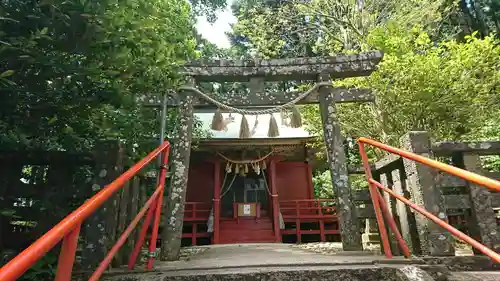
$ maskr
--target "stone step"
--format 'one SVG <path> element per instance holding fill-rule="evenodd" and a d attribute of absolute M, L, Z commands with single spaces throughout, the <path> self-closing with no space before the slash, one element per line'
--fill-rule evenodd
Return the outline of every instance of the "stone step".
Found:
<path fill-rule="evenodd" d="M 312 280 L 351 281 L 435 281 L 426 273 L 413 266 L 406 266 L 405 268 L 389 267 L 381 267 L 370 265 L 312 265 L 302 266 L 293 264 L 286 266 L 241 267 L 233 268 L 226 268 L 175 270 L 137 273 L 120 274 L 112 276 L 108 275 L 101 279 L 104 281 L 187 281 L 201 281 L 260 280 L 291 280 L 289 281 L 301 280 L 305 281 Z"/>
<path fill-rule="evenodd" d="M 469 271 L 467 272 L 450 272 L 448 276 L 446 277 L 448 281 L 500 281 L 500 271 Z"/>

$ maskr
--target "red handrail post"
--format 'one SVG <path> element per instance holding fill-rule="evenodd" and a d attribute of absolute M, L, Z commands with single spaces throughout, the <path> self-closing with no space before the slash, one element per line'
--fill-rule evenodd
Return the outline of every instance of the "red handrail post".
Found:
<path fill-rule="evenodd" d="M 164 188 L 166 180 L 167 172 L 169 151 L 169 147 L 163 151 L 162 158 L 162 164 L 160 168 L 159 179 L 159 185 L 158 187 L 161 191 L 156 203 L 157 203 L 155 213 L 154 221 L 151 238 L 149 246 L 149 256 L 147 264 L 146 269 L 150 270 L 153 267 L 154 259 L 156 255 L 156 245 L 161 217 L 164 192 Z"/>
<path fill-rule="evenodd" d="M 79 224 L 70 232 L 64 237 L 61 248 L 60 254 L 58 259 L 58 263 L 55 281 L 70 281 L 71 279 L 72 271 L 77 247 L 81 224 Z"/>
<path fill-rule="evenodd" d="M 372 201 L 373 204 L 381 238 L 384 249 L 385 256 L 388 258 L 392 258 L 392 253 L 390 247 L 390 243 L 389 243 L 387 231 L 385 225 L 384 219 L 381 212 L 380 206 L 380 202 L 376 192 L 378 192 L 376 187 L 371 182 L 372 176 L 368 158 L 365 151 L 364 143 L 359 143 L 359 149 L 362 160 L 366 178 L 369 185 L 369 190 Z"/>
<path fill-rule="evenodd" d="M 401 234 L 393 217 L 389 211 L 389 209 L 385 202 L 384 198 L 383 198 L 378 189 L 377 188 L 376 192 L 379 199 L 381 209 L 389 225 L 389 226 L 397 241 L 401 250 L 402 250 L 404 256 L 407 258 L 411 257 L 411 254 L 409 248 L 406 243 Z"/>

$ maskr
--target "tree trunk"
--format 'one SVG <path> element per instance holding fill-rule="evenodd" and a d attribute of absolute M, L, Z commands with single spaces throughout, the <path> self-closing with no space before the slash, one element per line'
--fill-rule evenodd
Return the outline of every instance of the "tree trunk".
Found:
<path fill-rule="evenodd" d="M 186 93 L 185 98 L 182 102 L 179 108 L 179 121 L 177 129 L 177 138 L 173 146 L 170 160 L 172 164 L 172 177 L 167 202 L 164 206 L 164 227 L 162 233 L 162 247 L 160 257 L 161 260 L 177 260 L 179 257 L 183 224 L 184 208 L 186 196 L 190 157 L 193 120 L 193 97 Z"/>

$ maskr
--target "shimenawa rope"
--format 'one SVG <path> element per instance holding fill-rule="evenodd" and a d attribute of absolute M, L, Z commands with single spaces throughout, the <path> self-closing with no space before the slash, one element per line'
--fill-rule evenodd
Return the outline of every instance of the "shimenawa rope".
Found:
<path fill-rule="evenodd" d="M 181 86 L 178 90 L 183 90 L 190 91 L 194 92 L 203 98 L 207 101 L 215 105 L 220 108 L 227 110 L 231 112 L 237 113 L 245 115 L 257 115 L 270 114 L 280 112 L 285 109 L 291 108 L 293 106 L 298 102 L 306 97 L 314 91 L 323 86 L 331 86 L 331 82 L 318 82 L 311 88 L 294 99 L 282 105 L 276 106 L 277 107 L 261 110 L 249 110 L 236 108 L 225 104 L 218 101 L 207 95 L 198 89 L 194 87 L 188 86 Z"/>

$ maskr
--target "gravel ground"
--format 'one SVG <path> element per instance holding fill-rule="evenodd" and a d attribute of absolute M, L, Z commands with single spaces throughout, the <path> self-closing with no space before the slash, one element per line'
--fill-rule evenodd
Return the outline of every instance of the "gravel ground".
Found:
<path fill-rule="evenodd" d="M 312 243 L 298 244 L 291 247 L 295 248 L 311 251 L 323 254 L 332 254 L 340 252 L 342 252 L 342 243 L 336 242 L 321 242 L 317 243 Z M 369 252 L 376 254 L 380 254 L 380 246 L 378 245 L 372 245 L 365 248 L 364 251 Z"/>
<path fill-rule="evenodd" d="M 180 260 L 189 260 L 192 256 L 197 255 L 207 250 L 209 248 L 203 247 L 182 247 L 180 253 Z M 148 250 L 147 248 L 143 248 L 141 254 L 140 264 L 146 264 L 148 258 L 147 256 Z M 157 250 L 158 254 L 160 250 L 160 248 L 159 247 Z"/>
<path fill-rule="evenodd" d="M 188 260 L 192 257 L 196 255 L 200 254 L 204 252 L 209 248 L 205 247 L 183 247 L 185 248 L 181 248 L 180 257 L 181 260 Z"/>
<path fill-rule="evenodd" d="M 304 250 L 311 251 L 323 254 L 334 254 L 342 251 L 342 244 L 338 242 L 321 242 L 317 243 L 312 243 L 298 244 L 291 247 Z M 463 242 L 457 241 L 455 245 L 456 256 L 468 256 L 473 254 L 471 247 Z M 372 252 L 374 254 L 382 254 L 381 252 L 380 245 L 372 244 L 372 245 L 365 247 L 364 251 L 368 252 Z"/>

